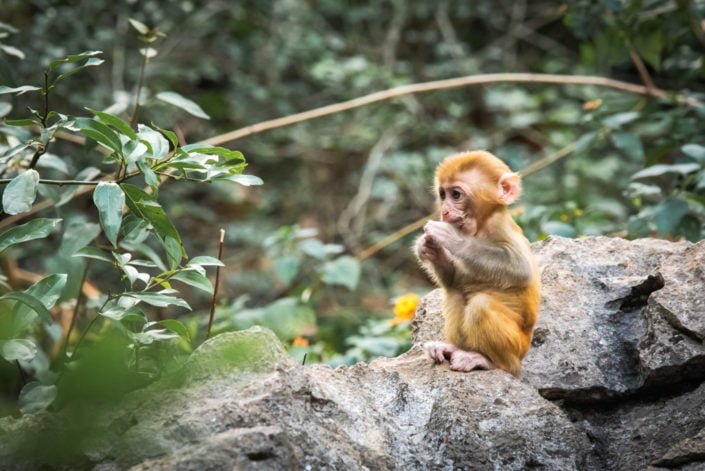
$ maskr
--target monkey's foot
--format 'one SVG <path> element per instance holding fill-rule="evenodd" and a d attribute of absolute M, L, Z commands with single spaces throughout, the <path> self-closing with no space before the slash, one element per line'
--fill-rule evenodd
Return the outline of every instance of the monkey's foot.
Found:
<path fill-rule="evenodd" d="M 467 372 L 479 369 L 484 370 L 488 370 L 496 368 L 495 366 L 488 358 L 481 354 L 476 352 L 460 350 L 456 348 L 456 350 L 451 353 L 450 364 L 450 369 L 454 371 Z"/>
<path fill-rule="evenodd" d="M 442 342 L 426 342 L 423 347 L 430 358 L 434 360 L 435 363 L 441 363 L 446 360 L 451 360 L 452 356 L 454 352 L 460 351 L 456 346 L 448 343 Z"/>

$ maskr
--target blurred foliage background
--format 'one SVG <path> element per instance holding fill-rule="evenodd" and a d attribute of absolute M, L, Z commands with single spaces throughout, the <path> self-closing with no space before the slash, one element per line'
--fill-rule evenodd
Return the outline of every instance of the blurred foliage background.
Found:
<path fill-rule="evenodd" d="M 448 154 L 468 149 L 489 149 L 517 171 L 552 155 L 563 157 L 525 178 L 523 199 L 514 212 L 531 241 L 553 234 L 571 237 L 594 235 L 700 240 L 705 226 L 705 63 L 705 0 L 455 1 L 392 0 L 376 2 L 325 0 L 222 1 L 109 1 L 3 0 L 0 17 L 0 86 L 42 85 L 42 72 L 52 60 L 87 50 L 103 51 L 104 64 L 71 76 L 52 92 L 52 109 L 71 115 L 86 115 L 86 107 L 128 118 L 142 68 L 141 44 L 129 18 L 165 34 L 152 45 L 158 52 L 145 69 L 139 121 L 173 130 L 182 142 L 197 142 L 230 130 L 401 85 L 475 74 L 521 72 L 602 76 L 666 90 L 666 96 L 658 98 L 593 86 L 501 83 L 411 95 L 252 135 L 224 145 L 245 154 L 249 173 L 263 178 L 264 186 L 249 187 L 220 183 L 169 182 L 160 187 L 159 200 L 179 231 L 188 254 L 217 255 L 219 228 L 225 229 L 226 239 L 214 333 L 260 324 L 272 328 L 298 359 L 342 364 L 400 352 L 409 347 L 408 323 L 416 297 L 432 289 L 408 250 L 415 234 L 403 237 L 362 261 L 356 257 L 365 249 L 434 210 L 430 187 L 434 166 Z M 48 238 L 11 248 L 1 254 L 8 291 L 27 288 L 18 274 L 69 274 L 55 311 L 58 328 L 29 328 L 25 334 L 40 346 L 37 358 L 21 362 L 21 375 L 13 363 L 1 359 L 2 391 L 10 397 L 29 377 L 56 370 L 67 322 L 58 311 L 73 311 L 82 277 L 83 261 L 60 256 L 61 231 L 82 231 L 99 220 L 87 196 L 41 214 L 64 219 L 63 229 Z M 147 313 L 151 321 L 180 318 L 192 339 L 187 351 L 203 339 L 210 303 L 209 293 L 179 285 L 193 310 L 153 307 Z M 94 150 L 57 140 L 46 161 L 72 177 L 96 162 Z M 27 107 L 41 108 L 41 96 L 30 94 L 0 96 L 0 117 L 28 118 Z M 101 294 L 112 292 L 121 278 L 100 264 L 92 264 L 86 278 Z M 196 102 L 211 119 L 199 118 L 154 98 L 163 91 L 173 91 Z M 82 333 L 100 307 L 89 305 L 75 332 Z M 0 139 L 6 153 L 12 130 L 2 125 Z"/>

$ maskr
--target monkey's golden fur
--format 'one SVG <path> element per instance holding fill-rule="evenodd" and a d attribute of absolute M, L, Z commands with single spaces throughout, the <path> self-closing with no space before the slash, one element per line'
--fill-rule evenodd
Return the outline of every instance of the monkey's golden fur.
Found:
<path fill-rule="evenodd" d="M 481 262 L 493 276 L 482 279 L 464 271 L 474 263 L 470 256 L 465 260 L 452 262 L 460 272 L 459 281 L 444 287 L 436 274 L 430 270 L 432 276 L 438 284 L 444 288 L 444 334 L 447 341 L 462 350 L 482 353 L 496 366 L 518 377 L 522 360 L 530 347 L 533 328 L 536 323 L 540 301 L 540 276 L 528 242 L 519 227 L 512 219 L 506 205 L 498 198 L 496 189 L 503 176 L 509 175 L 516 184 L 511 190 L 511 202 L 519 196 L 519 176 L 512 173 L 506 164 L 488 152 L 474 151 L 450 156 L 438 166 L 435 177 L 436 187 L 458 185 L 460 180 L 470 191 L 469 199 L 473 207 L 472 216 L 476 218 L 477 230 L 473 236 L 466 235 L 487 245 L 502 248 L 509 254 L 507 266 L 489 257 Z M 522 265 L 517 270 L 524 274 L 517 283 L 517 277 L 510 273 L 512 265 Z"/>

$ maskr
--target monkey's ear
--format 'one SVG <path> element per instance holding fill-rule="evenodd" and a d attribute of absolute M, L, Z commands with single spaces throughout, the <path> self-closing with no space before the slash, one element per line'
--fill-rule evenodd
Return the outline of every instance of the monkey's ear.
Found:
<path fill-rule="evenodd" d="M 497 187 L 497 196 L 500 203 L 506 205 L 510 205 L 518 199 L 521 191 L 521 180 L 519 175 L 513 172 L 506 172 L 500 178 Z"/>

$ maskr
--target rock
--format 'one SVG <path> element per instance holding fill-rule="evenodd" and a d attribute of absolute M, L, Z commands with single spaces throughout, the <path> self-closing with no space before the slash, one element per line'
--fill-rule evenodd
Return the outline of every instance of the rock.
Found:
<path fill-rule="evenodd" d="M 268 329 L 256 326 L 242 331 L 226 332 L 207 340 L 194 350 L 185 365 L 186 380 L 191 382 L 218 377 L 227 377 L 245 371 L 268 371 L 287 364 L 293 362 L 274 333 Z"/>
<path fill-rule="evenodd" d="M 676 243 L 652 239 L 631 241 L 602 237 L 578 239 L 551 237 L 533 247 L 542 270 L 542 304 L 533 344 L 523 363 L 523 377 L 547 398 L 577 401 L 591 401 L 633 394 L 648 382 L 648 362 L 639 356 L 650 346 L 656 350 L 675 343 L 666 336 L 677 333 L 671 326 L 663 326 L 666 335 L 658 338 L 650 331 L 658 330 L 658 316 L 655 312 L 645 314 L 645 306 L 652 303 L 652 293 L 676 282 L 669 270 L 661 269 L 676 257 L 682 257 L 697 246 L 686 242 Z M 680 366 L 684 368 L 701 354 L 695 350 L 682 351 Z M 689 287 L 696 291 L 697 283 Z M 699 245 L 701 253 L 705 246 Z"/>
<path fill-rule="evenodd" d="M 701 429 L 699 433 L 692 437 L 686 438 L 670 448 L 661 458 L 653 463 L 656 466 L 670 468 L 678 467 L 682 469 L 685 466 L 694 469 L 701 469 L 705 468 L 705 429 Z"/>
<path fill-rule="evenodd" d="M 659 268 L 665 280 L 665 287 L 653 293 L 649 300 L 645 315 L 647 322 L 647 329 L 638 346 L 641 372 L 647 384 L 658 384 L 676 382 L 685 377 L 691 378 L 704 377 L 705 371 L 705 242 L 701 242 L 665 259 Z"/>
<path fill-rule="evenodd" d="M 41 468 L 116 470 L 287 469 L 542 469 L 578 470 L 704 469 L 705 451 L 704 279 L 705 244 L 676 243 L 654 240 L 628 241 L 601 237 L 572 240 L 552 237 L 533 247 L 542 268 L 543 300 L 532 348 L 526 358 L 521 381 L 499 370 L 464 373 L 450 372 L 447 364 L 433 365 L 418 344 L 441 338 L 442 315 L 440 290 L 432 291 L 420 304 L 413 326 L 415 346 L 403 356 L 334 369 L 323 365 L 302 366 L 291 360 L 272 332 L 259 328 L 219 335 L 200 346 L 186 363 L 186 374 L 132 393 L 119 403 L 106 405 L 76 404 L 56 413 L 42 413 L 0 420 L 0 459 L 4 469 L 19 470 Z M 41 450 L 54 442 L 76 448 L 61 449 L 60 461 Z M 86 424 L 93 427 L 78 440 L 61 438 L 68 426 L 74 433 Z M 12 438 L 32 436 L 21 454 Z"/>
<path fill-rule="evenodd" d="M 638 399 L 617 403 L 593 404 L 588 408 L 568 410 L 578 425 L 586 430 L 594 442 L 605 469 L 618 470 L 644 470 L 652 466 L 676 468 L 687 463 L 696 463 L 705 461 L 705 444 L 702 433 L 705 422 L 705 383 L 692 391 L 662 391 L 663 395 L 650 394 Z M 705 469 L 701 467 L 693 469 Z"/>
<path fill-rule="evenodd" d="M 705 441 L 703 437 L 705 416 L 705 243 L 671 242 L 656 240 L 629 241 L 602 237 L 571 240 L 557 237 L 550 238 L 531 247 L 539 260 L 542 276 L 542 303 L 532 347 L 523 363 L 522 380 L 534 386 L 544 397 L 556 401 L 594 441 L 596 457 L 585 469 L 638 470 L 651 468 L 705 469 Z M 414 327 L 414 339 L 419 343 L 442 338 L 441 290 L 434 290 L 420 304 Z"/>
<path fill-rule="evenodd" d="M 137 465 L 134 470 L 176 470 L 238 468 L 287 469 L 475 469 L 494 468 L 522 470 L 535 465 L 553 469 L 582 469 L 591 459 L 591 446 L 585 434 L 574 426 L 557 407 L 539 396 L 533 388 L 500 371 L 459 374 L 451 372 L 444 366 L 433 366 L 418 349 L 400 357 L 334 369 L 321 365 L 303 367 L 296 365 L 268 374 L 264 374 L 226 389 L 200 387 L 189 393 L 183 402 L 208 404 L 207 410 L 195 408 L 177 413 L 162 411 L 147 419 L 149 423 L 159 424 L 161 434 L 174 437 L 176 429 L 189 428 L 178 433 L 184 438 L 182 447 L 172 445 L 173 452 Z M 135 434 L 142 441 L 145 434 L 136 430 L 125 430 L 125 437 Z"/>

